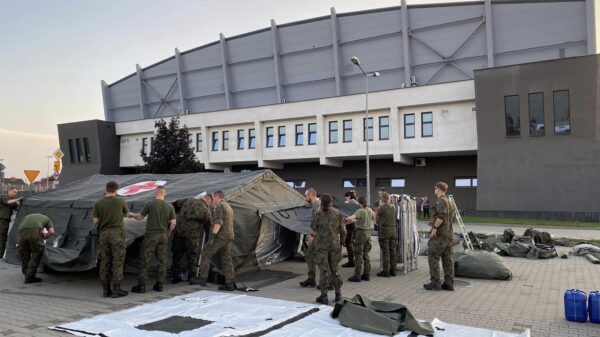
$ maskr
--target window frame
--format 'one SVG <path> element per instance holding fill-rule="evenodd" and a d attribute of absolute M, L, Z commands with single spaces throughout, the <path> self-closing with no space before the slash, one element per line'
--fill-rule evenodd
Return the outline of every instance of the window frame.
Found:
<path fill-rule="evenodd" d="M 278 126 L 278 141 L 277 146 L 280 147 L 286 147 L 287 140 L 286 133 L 286 126 Z M 283 141 L 283 146 L 282 143 L 282 139 Z M 283 130 L 283 134 L 282 132 Z"/>
<path fill-rule="evenodd" d="M 82 147 L 81 140 L 80 138 L 76 138 L 75 141 L 77 157 L 77 162 L 79 163 L 83 163 L 83 151 Z"/>
<path fill-rule="evenodd" d="M 74 140 L 72 139 L 68 139 L 69 153 L 70 159 L 70 163 L 72 163 L 72 164 L 76 162 L 75 153 Z"/>
<path fill-rule="evenodd" d="M 237 150 L 243 150 L 245 147 L 244 140 L 245 142 L 245 130 L 243 129 L 238 129 L 237 132 Z"/>
<path fill-rule="evenodd" d="M 91 162 L 91 155 L 89 145 L 89 139 L 86 137 L 84 137 L 83 140 L 83 146 L 84 158 L 84 162 Z"/>
<path fill-rule="evenodd" d="M 390 138 L 390 124 L 389 126 L 390 121 L 390 117 L 388 116 L 379 116 L 379 122 L 378 120 L 379 125 L 378 126 L 379 140 L 389 140 Z M 382 129 L 386 127 L 387 137 L 382 137 Z M 388 121 L 384 124 L 382 122 L 384 119 Z"/>
<path fill-rule="evenodd" d="M 294 189 L 306 189 L 306 180 L 304 179 L 285 179 L 285 181 L 287 184 L 289 186 Z"/>
<path fill-rule="evenodd" d="M 570 107 L 570 90 L 568 89 L 560 89 L 562 90 L 557 90 L 553 91 L 552 100 L 553 98 L 553 118 L 554 126 L 553 124 L 554 131 L 554 135 L 563 136 L 567 135 L 571 135 L 571 131 L 572 127 L 570 115 L 571 110 Z M 567 94 L 567 110 L 568 122 L 569 130 L 568 132 L 558 133 L 556 131 L 556 94 L 561 92 L 566 92 Z"/>
<path fill-rule="evenodd" d="M 339 123 L 336 119 L 335 121 L 329 121 L 328 124 L 328 143 L 331 144 L 337 144 L 339 141 Z M 332 135 L 335 134 L 335 140 L 332 140 Z M 335 124 L 335 129 L 331 126 Z"/>
<path fill-rule="evenodd" d="M 341 184 L 343 189 L 363 188 L 366 187 L 366 178 L 342 178 L 342 184 Z M 345 184 L 346 181 L 350 182 L 353 186 L 346 187 Z"/>
<path fill-rule="evenodd" d="M 222 133 L 222 151 L 228 151 L 229 149 L 229 130 L 223 130 Z"/>
<path fill-rule="evenodd" d="M 202 132 L 198 132 L 200 133 L 196 133 L 196 152 L 202 152 L 203 141 L 202 136 Z"/>
<path fill-rule="evenodd" d="M 252 128 L 251 128 L 249 129 L 248 130 L 248 149 L 255 149 L 256 147 L 256 129 Z"/>
<path fill-rule="evenodd" d="M 529 136 L 532 137 L 541 137 L 545 136 L 545 111 L 544 96 L 544 92 L 535 92 L 531 93 L 528 93 L 528 106 Z M 542 124 L 544 128 L 541 133 L 542 134 L 535 134 L 531 131 L 533 131 L 531 127 L 532 116 L 532 112 L 531 99 L 532 95 L 541 95 L 541 102 Z M 540 123 L 536 120 L 536 130 L 534 131 L 537 131 L 537 127 Z"/>
<path fill-rule="evenodd" d="M 316 145 L 317 143 L 317 124 L 315 123 L 308 123 L 308 137 L 307 141 L 308 145 Z M 314 136 L 314 142 L 311 141 L 313 134 Z M 314 131 L 311 131 L 311 127 L 314 127 Z"/>
<path fill-rule="evenodd" d="M 369 128 L 371 132 L 369 142 L 373 142 L 374 140 L 374 118 L 372 117 L 368 117 L 368 121 L 369 119 L 371 123 L 370 128 L 367 123 L 368 123 L 366 117 L 363 117 L 363 141 L 366 141 L 366 138 L 368 134 Z"/>
<path fill-rule="evenodd" d="M 304 124 L 296 124 L 294 128 L 295 128 L 295 146 L 303 146 L 304 144 Z"/>
<path fill-rule="evenodd" d="M 520 97 L 517 93 L 516 95 L 505 95 L 504 98 L 504 102 L 505 130 L 505 134 L 507 138 L 520 138 L 521 136 L 521 124 L 520 120 L 521 116 L 520 109 Z M 512 97 L 516 97 L 517 98 L 517 102 L 516 106 L 518 107 L 518 133 L 509 135 L 508 132 L 508 125 L 507 123 L 509 115 L 507 113 L 507 99 Z"/>
<path fill-rule="evenodd" d="M 477 188 L 477 177 L 475 176 L 458 176 L 453 178 L 455 179 L 453 180 L 454 184 L 454 188 L 462 189 Z M 458 186 L 457 183 L 458 180 L 469 180 L 469 186 Z"/>
<path fill-rule="evenodd" d="M 219 151 L 219 133 L 218 131 L 214 131 L 210 134 L 212 134 L 211 141 L 211 148 L 212 152 L 216 152 Z"/>
<path fill-rule="evenodd" d="M 407 114 L 403 114 L 403 138 L 406 139 L 412 139 L 416 137 L 416 115 L 413 113 L 409 113 Z M 413 135 L 411 136 L 407 136 L 407 127 L 412 127 L 412 131 Z M 411 123 L 407 123 L 407 119 L 408 115 L 413 117 L 413 122 Z"/>
<path fill-rule="evenodd" d="M 433 137 L 433 112 L 431 111 L 427 111 L 429 112 L 421 112 L 421 136 L 422 138 L 426 138 Z M 431 134 L 429 135 L 425 135 L 424 130 L 425 125 L 431 125 Z M 428 114 L 431 115 L 431 121 L 425 122 L 423 117 Z"/>
<path fill-rule="evenodd" d="M 352 119 L 342 120 L 343 134 L 343 143 L 351 143 L 353 138 L 352 131 L 353 125 L 353 121 Z M 349 139 L 346 139 L 346 131 L 349 131 Z M 348 122 L 350 123 L 350 127 L 348 128 L 346 128 L 346 122 Z"/>
<path fill-rule="evenodd" d="M 265 130 L 266 139 L 265 140 L 265 148 L 273 148 L 274 146 L 274 127 L 270 126 L 272 127 L 266 127 Z M 271 144 L 269 144 L 269 140 L 271 140 Z"/>
<path fill-rule="evenodd" d="M 406 188 L 406 178 L 404 177 L 386 177 L 384 178 L 376 178 L 375 183 L 375 188 L 384 187 L 389 189 L 394 188 Z M 392 181 L 394 180 L 401 180 L 403 185 L 403 186 L 398 187 L 396 186 L 392 186 Z M 383 181 L 387 181 L 390 183 L 388 184 L 382 184 Z"/>

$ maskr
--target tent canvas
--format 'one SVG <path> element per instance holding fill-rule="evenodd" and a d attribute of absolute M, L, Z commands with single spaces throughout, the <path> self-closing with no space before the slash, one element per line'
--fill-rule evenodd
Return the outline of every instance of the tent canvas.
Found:
<path fill-rule="evenodd" d="M 285 182 L 270 170 L 239 173 L 211 173 L 207 172 L 187 174 L 96 175 L 82 179 L 52 191 L 26 198 L 18 212 L 10 232 L 7 247 L 7 262 L 15 264 L 21 263 L 16 255 L 19 224 L 26 215 L 39 212 L 48 215 L 55 225 L 56 235 L 47 240 L 46 249 L 42 263 L 46 266 L 59 271 L 83 271 L 93 269 L 96 265 L 98 255 L 96 226 L 92 224 L 91 210 L 95 202 L 104 196 L 106 182 L 113 180 L 123 187 L 145 181 L 166 181 L 167 195 L 166 200 L 170 202 L 195 196 L 205 191 L 210 192 L 221 189 L 234 211 L 234 225 L 235 237 L 233 249 L 234 262 L 237 266 L 256 265 L 257 261 L 256 247 L 261 235 L 262 253 L 273 255 L 281 253 L 287 254 L 290 250 L 285 247 L 288 242 L 280 239 L 282 235 L 292 237 L 279 226 L 271 226 L 271 230 L 261 229 L 261 214 L 303 206 L 306 202 L 302 195 L 288 186 Z M 154 191 L 147 191 L 137 194 L 123 197 L 132 212 L 140 212 L 145 203 L 154 199 Z M 144 234 L 146 221 L 125 220 L 125 231 L 126 241 L 129 245 Z M 287 256 L 269 257 L 270 262 L 287 258 Z M 263 261 L 268 258 L 260 257 Z"/>

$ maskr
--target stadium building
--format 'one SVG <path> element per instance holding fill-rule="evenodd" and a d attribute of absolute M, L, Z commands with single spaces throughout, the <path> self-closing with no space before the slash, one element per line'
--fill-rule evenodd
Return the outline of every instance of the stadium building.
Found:
<path fill-rule="evenodd" d="M 270 27 L 232 37 L 220 36 L 218 40 L 188 51 L 175 50 L 173 56 L 146 67 L 136 66 L 136 71 L 111 84 L 102 83 L 105 120 L 84 121 L 58 125 L 60 144 L 65 153 L 62 183 L 95 173 L 112 174 L 131 173 L 143 163 L 140 152 L 151 150 L 155 120 L 178 115 L 191 134 L 190 144 L 205 169 L 238 171 L 270 168 L 299 190 L 312 186 L 341 198 L 351 187 L 365 194 L 365 138 L 369 138 L 372 200 L 381 185 L 394 193 L 423 194 L 433 198 L 433 185 L 440 180 L 447 181 L 460 207 L 471 212 L 507 216 L 600 220 L 600 199 L 596 194 L 600 161 L 600 84 L 599 32 L 600 2 L 596 0 L 489 1 L 410 5 L 348 13 L 339 13 L 281 25 L 272 20 Z M 367 73 L 378 72 L 380 76 L 368 77 L 350 60 L 355 55 Z M 368 78 L 368 121 L 365 112 L 365 91 Z"/>

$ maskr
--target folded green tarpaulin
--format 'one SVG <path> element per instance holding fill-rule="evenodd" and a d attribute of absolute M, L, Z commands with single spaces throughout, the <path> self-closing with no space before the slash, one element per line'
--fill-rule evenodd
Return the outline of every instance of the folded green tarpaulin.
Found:
<path fill-rule="evenodd" d="M 377 334 L 388 335 L 393 335 L 397 332 L 404 331 L 410 331 L 419 335 L 434 336 L 434 329 L 430 323 L 418 321 L 404 305 L 392 302 L 376 301 L 370 299 L 357 293 L 353 298 L 345 298 L 340 302 L 336 303 L 335 307 L 332 313 L 332 318 L 338 318 L 342 326 L 348 327 L 358 330 Z"/>

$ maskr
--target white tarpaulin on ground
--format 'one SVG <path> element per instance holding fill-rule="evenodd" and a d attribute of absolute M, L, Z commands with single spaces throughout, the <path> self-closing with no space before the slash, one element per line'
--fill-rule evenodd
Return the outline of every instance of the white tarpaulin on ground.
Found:
<path fill-rule="evenodd" d="M 193 293 L 143 305 L 122 311 L 102 315 L 50 328 L 80 336 L 132 337 L 212 336 L 219 337 L 247 335 L 273 337 L 310 336 L 371 337 L 376 335 L 355 330 L 341 326 L 337 320 L 331 317 L 332 307 L 243 295 L 205 291 Z M 448 324 L 435 319 L 432 324 L 436 329 L 435 337 L 529 337 L 529 330 L 521 334 L 504 333 L 495 331 Z M 394 336 L 408 337 L 409 332 L 402 332 Z M 174 322 L 182 322 L 179 326 Z"/>

